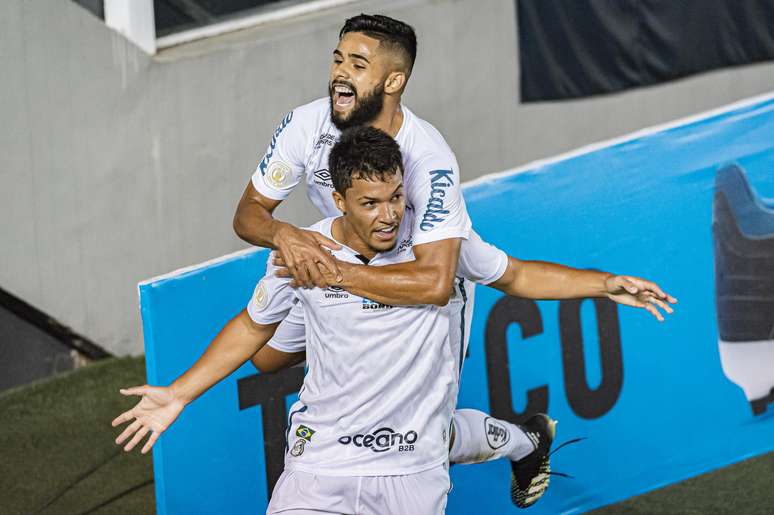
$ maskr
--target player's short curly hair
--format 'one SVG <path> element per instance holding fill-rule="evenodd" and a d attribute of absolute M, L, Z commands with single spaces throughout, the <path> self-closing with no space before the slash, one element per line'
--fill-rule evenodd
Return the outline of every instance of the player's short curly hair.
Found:
<path fill-rule="evenodd" d="M 345 130 L 329 154 L 329 170 L 335 190 L 342 195 L 351 187 L 353 178 L 361 178 L 369 180 L 384 180 L 398 172 L 403 173 L 402 155 L 398 143 L 386 133 L 378 129 L 368 126 L 360 126 Z"/>
<path fill-rule="evenodd" d="M 352 32 L 362 33 L 379 41 L 383 45 L 403 53 L 406 59 L 407 73 L 410 74 L 417 55 L 417 41 L 414 29 L 409 25 L 401 21 L 382 15 L 371 15 L 361 14 L 346 20 L 339 34 L 339 40 L 347 33 Z"/>

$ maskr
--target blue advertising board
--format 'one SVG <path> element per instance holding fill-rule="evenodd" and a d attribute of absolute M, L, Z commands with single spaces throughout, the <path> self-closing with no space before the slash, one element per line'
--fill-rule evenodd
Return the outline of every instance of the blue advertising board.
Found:
<path fill-rule="evenodd" d="M 458 407 L 479 409 L 511 421 L 522 420 L 526 412 L 545 411 L 558 421 L 557 443 L 580 436 L 586 439 L 553 455 L 552 469 L 574 475 L 573 479 L 553 478 L 550 488 L 531 513 L 577 513 L 605 505 L 774 449 L 774 352 L 772 345 L 774 286 L 774 212 L 765 198 L 774 196 L 774 99 L 762 99 L 709 116 L 474 182 L 464 188 L 469 213 L 480 236 L 519 258 L 541 260 L 650 278 L 679 299 L 675 314 L 661 324 L 641 310 L 616 305 L 607 300 L 535 301 L 506 297 L 491 288 L 478 287 L 469 356 L 464 367 Z M 300 368 L 261 377 L 247 364 L 189 406 L 153 449 L 158 513 L 256 513 L 266 508 L 269 485 L 282 468 L 284 416 L 304 375 Z M 264 268 L 267 251 L 250 250 L 139 285 L 149 384 L 168 385 L 197 359 L 220 328 L 245 305 Z M 483 464 L 452 466 L 448 514 L 515 512 L 509 498 L 510 466 L 503 460 Z"/>

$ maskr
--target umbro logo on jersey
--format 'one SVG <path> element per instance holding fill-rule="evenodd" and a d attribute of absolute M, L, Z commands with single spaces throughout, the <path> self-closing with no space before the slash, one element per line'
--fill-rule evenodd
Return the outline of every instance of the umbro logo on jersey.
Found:
<path fill-rule="evenodd" d="M 343 436 L 338 439 L 338 442 L 343 445 L 347 445 L 351 444 L 357 447 L 362 447 L 367 448 L 376 453 L 386 452 L 396 447 L 398 452 L 409 452 L 414 451 L 414 444 L 418 439 L 418 435 L 416 431 L 411 430 L 403 434 L 395 432 L 390 428 L 384 427 L 376 430 L 369 434 L 359 434 L 352 436 Z"/>
<path fill-rule="evenodd" d="M 362 305 L 362 309 L 366 310 L 389 309 L 393 308 L 395 306 L 380 303 L 363 297 Z"/>
<path fill-rule="evenodd" d="M 333 188 L 332 181 L 332 177 L 328 169 L 321 169 L 314 172 L 315 180 L 314 178 L 314 183 L 320 186 L 326 187 Z"/>
<path fill-rule="evenodd" d="M 487 442 L 492 449 L 499 449 L 509 442 L 510 438 L 510 432 L 503 424 L 496 420 L 489 417 L 485 419 L 486 434 Z"/>
<path fill-rule="evenodd" d="M 349 293 L 344 290 L 343 288 L 335 286 L 329 286 L 324 292 L 324 297 L 327 299 L 332 298 L 336 299 L 347 298 L 349 297 Z"/>
<path fill-rule="evenodd" d="M 444 205 L 447 189 L 455 184 L 452 177 L 453 170 L 433 170 L 429 172 L 431 189 L 424 215 L 420 224 L 420 230 L 427 231 L 433 229 L 434 225 L 445 220 L 445 216 L 441 216 L 450 214 Z"/>

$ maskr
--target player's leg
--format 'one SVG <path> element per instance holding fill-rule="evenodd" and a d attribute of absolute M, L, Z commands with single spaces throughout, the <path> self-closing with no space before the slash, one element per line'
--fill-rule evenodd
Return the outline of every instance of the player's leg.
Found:
<path fill-rule="evenodd" d="M 478 463 L 500 458 L 510 459 L 512 469 L 510 494 L 512 502 L 521 508 L 535 504 L 547 489 L 550 467 L 549 454 L 555 431 L 555 423 L 547 415 L 539 414 L 518 425 L 494 418 L 478 410 L 456 410 L 453 419 L 453 433 L 450 451 L 450 462 L 455 463 Z M 460 267 L 481 284 L 489 284 L 502 276 L 508 265 L 508 256 L 501 250 L 484 241 L 472 230 L 469 239 L 463 242 L 460 253 Z M 462 360 L 467 356 L 469 338 L 472 321 L 475 285 L 472 281 L 464 281 L 457 287 L 465 307 L 461 310 L 465 321 L 461 324 L 460 370 L 462 370 Z"/>
<path fill-rule="evenodd" d="M 452 443 L 449 456 L 450 462 L 456 464 L 470 464 L 479 463 L 501 458 L 506 458 L 513 461 L 518 461 L 534 451 L 537 445 L 520 426 L 502 420 L 496 419 L 483 412 L 472 409 L 457 409 L 453 417 Z"/>

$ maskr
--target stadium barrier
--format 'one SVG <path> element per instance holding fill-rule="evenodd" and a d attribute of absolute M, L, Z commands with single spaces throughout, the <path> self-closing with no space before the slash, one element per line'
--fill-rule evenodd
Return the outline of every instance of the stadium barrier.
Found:
<path fill-rule="evenodd" d="M 747 306 L 745 291 L 719 292 L 716 311 L 714 247 L 725 241 L 717 219 L 713 245 L 713 210 L 719 216 L 721 180 L 715 188 L 717 171 L 735 163 L 753 201 L 731 213 L 741 232 L 751 241 L 768 240 L 760 220 L 773 213 L 759 197 L 774 196 L 774 96 L 740 104 L 466 184 L 464 190 L 469 212 L 480 235 L 513 255 L 652 278 L 680 300 L 674 315 L 661 325 L 644 311 L 599 300 L 538 302 L 507 297 L 486 287 L 478 287 L 469 356 L 465 365 L 458 407 L 473 407 L 516 422 L 527 412 L 546 411 L 559 420 L 557 443 L 579 436 L 587 439 L 554 454 L 552 469 L 574 475 L 574 479 L 554 478 L 545 498 L 532 509 L 533 513 L 580 512 L 611 503 L 774 449 L 774 405 L 774 360 L 769 344 L 736 338 L 748 357 L 737 358 L 724 349 L 734 342 L 719 336 L 717 320 L 735 316 L 724 311 L 730 303 L 771 329 L 774 319 L 764 296 L 774 294 L 769 276 L 752 282 L 749 297 L 764 302 Z M 285 414 L 304 375 L 301 368 L 263 377 L 245 365 L 190 406 L 153 449 L 158 513 L 254 513 L 266 506 L 269 488 L 283 467 Z M 264 269 L 266 251 L 248 250 L 139 284 L 149 384 L 167 385 L 197 359 L 220 328 L 245 305 Z M 513 508 L 507 495 L 511 470 L 505 461 L 451 467 L 453 486 L 448 505 L 449 514 L 506 513 Z M 749 273 L 735 268 L 718 252 L 718 278 Z M 750 258 L 764 267 L 771 244 L 763 249 L 748 246 L 738 252 L 765 252 Z"/>

